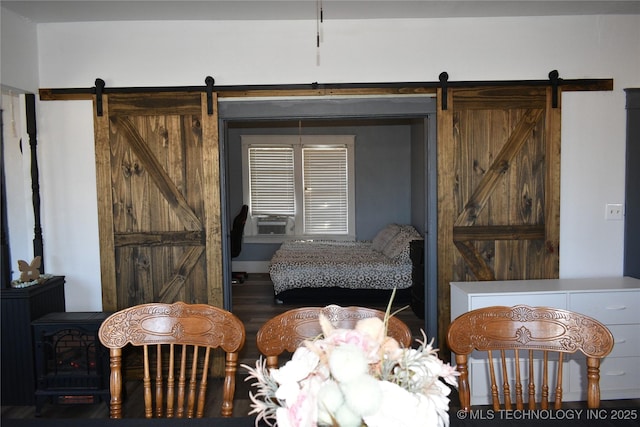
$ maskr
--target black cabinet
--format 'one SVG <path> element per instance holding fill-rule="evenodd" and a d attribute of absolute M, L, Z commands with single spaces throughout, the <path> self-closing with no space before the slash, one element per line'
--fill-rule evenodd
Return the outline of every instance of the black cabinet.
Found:
<path fill-rule="evenodd" d="M 419 319 L 425 319 L 425 283 L 424 270 L 425 272 L 424 260 L 425 256 L 424 251 L 424 240 L 414 240 L 410 242 L 410 256 L 412 263 L 411 308 Z"/>
<path fill-rule="evenodd" d="M 1 336 L 2 352 L 1 361 L 2 405 L 31 405 L 35 403 L 34 343 L 31 322 L 51 312 L 65 312 L 64 276 L 55 276 L 43 283 L 24 288 L 2 288 L 1 293 Z"/>

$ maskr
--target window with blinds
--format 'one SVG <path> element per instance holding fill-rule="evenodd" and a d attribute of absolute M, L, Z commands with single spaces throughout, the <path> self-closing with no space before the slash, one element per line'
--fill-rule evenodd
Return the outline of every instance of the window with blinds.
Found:
<path fill-rule="evenodd" d="M 353 207 L 354 193 L 354 136 L 336 135 L 311 135 L 307 136 L 291 135 L 246 135 L 242 137 L 243 161 L 243 174 L 245 202 L 250 208 L 249 219 L 251 226 L 245 228 L 245 235 L 264 237 L 271 241 L 279 236 L 338 238 L 351 239 L 355 237 L 354 222 L 355 215 Z"/>
<path fill-rule="evenodd" d="M 348 234 L 348 196 L 347 151 L 346 147 L 323 147 L 319 148 L 302 148 L 303 166 L 303 192 L 304 228 L 305 234 Z"/>
<path fill-rule="evenodd" d="M 292 148 L 280 147 L 249 147 L 249 163 L 251 212 L 255 215 L 295 215 L 294 161 L 294 153 Z"/>

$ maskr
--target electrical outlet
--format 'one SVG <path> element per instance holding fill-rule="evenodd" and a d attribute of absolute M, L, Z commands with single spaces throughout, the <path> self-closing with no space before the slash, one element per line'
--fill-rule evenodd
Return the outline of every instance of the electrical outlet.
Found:
<path fill-rule="evenodd" d="M 624 212 L 624 208 L 623 204 L 606 204 L 606 208 L 605 217 L 606 220 L 622 220 L 623 218 Z"/>

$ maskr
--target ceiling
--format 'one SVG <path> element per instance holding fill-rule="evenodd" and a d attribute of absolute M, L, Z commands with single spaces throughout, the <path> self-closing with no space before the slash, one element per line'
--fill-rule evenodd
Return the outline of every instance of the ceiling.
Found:
<path fill-rule="evenodd" d="M 571 0 L 567 1 L 525 0 L 510 1 L 506 0 L 488 1 L 480 0 L 464 1 L 448 0 L 444 1 L 362 0 L 234 0 L 203 0 L 199 1 L 183 0 L 149 0 L 133 1 L 101 0 L 49 1 L 27 0 L 10 1 L 0 0 L 1 6 L 18 14 L 35 23 L 99 21 L 156 20 L 279 20 L 316 19 L 318 5 L 322 5 L 324 19 L 430 18 L 461 17 L 480 17 L 576 15 L 625 14 L 640 14 L 640 1 L 587 1 Z"/>

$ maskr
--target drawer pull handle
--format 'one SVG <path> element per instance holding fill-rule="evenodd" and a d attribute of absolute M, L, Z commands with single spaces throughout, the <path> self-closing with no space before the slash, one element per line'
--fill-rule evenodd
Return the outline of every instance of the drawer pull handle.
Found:
<path fill-rule="evenodd" d="M 607 306 L 606 309 L 609 310 L 624 310 L 628 307 L 627 306 L 621 305 L 617 306 Z"/>
<path fill-rule="evenodd" d="M 613 376 L 622 376 L 626 374 L 625 371 L 609 371 L 604 375 Z"/>

